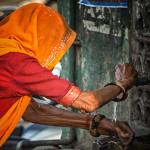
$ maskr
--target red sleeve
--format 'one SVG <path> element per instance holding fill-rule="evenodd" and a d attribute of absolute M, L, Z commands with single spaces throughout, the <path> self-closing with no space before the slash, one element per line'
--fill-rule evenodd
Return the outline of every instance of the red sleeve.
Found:
<path fill-rule="evenodd" d="M 68 108 L 79 95 L 81 92 L 81 90 L 68 81 L 55 75 L 53 75 L 51 71 L 41 66 L 38 61 L 34 58 L 31 57 L 27 55 L 23 57 L 23 58 L 15 68 L 15 70 L 13 74 L 14 92 L 16 96 L 20 96 L 32 94 L 30 95 L 38 95 L 46 97 L 59 103 Z"/>

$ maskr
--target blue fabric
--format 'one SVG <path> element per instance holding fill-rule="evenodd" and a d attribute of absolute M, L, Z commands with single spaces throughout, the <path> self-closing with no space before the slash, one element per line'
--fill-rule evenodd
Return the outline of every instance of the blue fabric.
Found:
<path fill-rule="evenodd" d="M 123 3 L 113 2 L 115 3 L 111 2 L 93 2 L 89 0 L 88 1 L 82 0 L 79 2 L 79 3 L 83 5 L 94 7 L 101 6 L 102 7 L 106 7 L 121 8 L 127 8 L 128 4 L 128 0 L 127 0 Z"/>

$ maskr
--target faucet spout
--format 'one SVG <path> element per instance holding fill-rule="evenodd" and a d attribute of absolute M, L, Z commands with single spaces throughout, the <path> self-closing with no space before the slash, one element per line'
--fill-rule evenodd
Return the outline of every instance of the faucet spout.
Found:
<path fill-rule="evenodd" d="M 146 85 L 150 83 L 150 78 L 148 77 L 139 77 L 136 82 L 135 86 L 137 86 Z"/>

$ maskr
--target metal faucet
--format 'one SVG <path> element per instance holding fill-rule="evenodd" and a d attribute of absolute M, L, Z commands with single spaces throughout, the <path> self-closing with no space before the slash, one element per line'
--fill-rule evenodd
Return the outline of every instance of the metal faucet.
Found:
<path fill-rule="evenodd" d="M 136 82 L 135 86 L 137 86 L 146 85 L 150 83 L 150 78 L 148 77 L 139 77 Z"/>

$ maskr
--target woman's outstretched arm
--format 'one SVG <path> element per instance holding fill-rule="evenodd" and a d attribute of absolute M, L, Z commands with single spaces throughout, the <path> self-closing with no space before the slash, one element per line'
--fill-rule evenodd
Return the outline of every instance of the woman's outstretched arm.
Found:
<path fill-rule="evenodd" d="M 46 104 L 40 103 L 38 103 L 32 99 L 31 100 L 22 118 L 26 121 L 32 122 L 33 123 L 49 125 L 64 127 L 72 127 L 85 129 L 86 117 L 86 115 L 85 114 L 70 112 L 72 111 L 62 109 L 57 107 Z"/>
<path fill-rule="evenodd" d="M 40 124 L 57 126 L 62 127 L 71 127 L 83 129 L 90 130 L 90 125 L 93 121 L 94 115 L 88 114 L 77 113 L 66 110 L 49 105 L 45 104 L 38 103 L 32 99 L 25 112 L 23 116 L 23 119 L 30 122 Z M 97 128 L 97 133 L 100 135 L 112 135 L 110 136 L 117 135 L 120 139 L 125 145 L 129 145 L 132 141 L 134 137 L 134 133 L 133 132 L 130 128 L 126 122 L 122 121 L 112 121 L 111 119 L 103 118 L 99 121 L 99 124 Z"/>
<path fill-rule="evenodd" d="M 78 97 L 72 104 L 71 106 L 79 110 L 84 113 L 85 112 L 92 112 L 100 107 L 101 107 L 109 102 L 113 100 L 122 92 L 122 88 L 119 87 L 121 86 L 112 85 L 108 85 L 110 86 L 105 87 L 92 91 L 82 91 L 80 95 Z M 115 78 L 115 82 L 120 83 L 123 88 L 125 91 L 125 92 L 129 90 L 135 83 L 138 75 L 136 70 L 135 70 L 133 66 L 130 65 L 125 63 L 126 64 L 121 65 L 117 65 L 116 67 Z"/>

